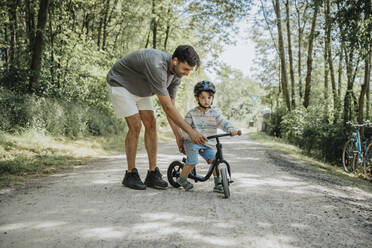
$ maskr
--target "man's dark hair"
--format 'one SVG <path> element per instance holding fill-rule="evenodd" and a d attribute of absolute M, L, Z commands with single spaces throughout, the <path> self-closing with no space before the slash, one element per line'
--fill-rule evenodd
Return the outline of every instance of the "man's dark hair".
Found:
<path fill-rule="evenodd" d="M 186 62 L 191 66 L 195 66 L 196 64 L 196 69 L 198 69 L 200 65 L 200 59 L 198 55 L 192 46 L 186 45 L 181 45 L 177 47 L 172 56 L 172 58 L 173 58 L 177 57 L 180 62 Z"/>

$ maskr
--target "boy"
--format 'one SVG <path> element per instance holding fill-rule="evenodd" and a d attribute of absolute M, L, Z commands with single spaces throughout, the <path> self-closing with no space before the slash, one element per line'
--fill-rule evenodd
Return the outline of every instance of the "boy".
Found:
<path fill-rule="evenodd" d="M 216 90 L 214 84 L 208 81 L 202 81 L 197 83 L 194 87 L 194 94 L 195 98 L 198 103 L 198 106 L 190 110 L 185 117 L 185 121 L 192 126 L 192 128 L 206 136 L 216 135 L 218 127 L 226 132 L 230 132 L 232 136 L 241 135 L 241 130 L 237 130 L 214 109 L 211 108 Z M 187 191 L 193 189 L 193 184 L 187 180 L 188 175 L 198 162 L 198 152 L 206 160 L 208 164 L 212 163 L 216 153 L 209 142 L 202 145 L 194 144 L 191 141 L 189 136 L 185 133 L 185 140 L 184 147 L 187 157 L 186 161 L 180 176 L 176 181 Z M 223 193 L 223 187 L 221 183 L 221 177 L 217 177 L 216 171 L 213 171 L 214 179 L 214 187 L 213 191 Z"/>

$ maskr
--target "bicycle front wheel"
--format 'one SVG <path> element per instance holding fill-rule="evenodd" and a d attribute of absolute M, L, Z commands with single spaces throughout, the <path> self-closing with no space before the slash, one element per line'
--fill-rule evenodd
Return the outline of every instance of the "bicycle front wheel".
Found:
<path fill-rule="evenodd" d="M 367 179 L 371 180 L 372 178 L 372 143 L 370 143 L 367 147 L 364 160 L 363 162 L 364 166 L 364 172 L 367 178 Z"/>
<path fill-rule="evenodd" d="M 230 197 L 229 180 L 227 174 L 227 170 L 224 166 L 222 169 L 221 167 L 221 172 L 222 182 L 224 193 L 225 198 L 229 198 Z"/>
<path fill-rule="evenodd" d="M 350 173 L 354 171 L 355 169 L 355 165 L 358 158 L 355 155 L 355 151 L 357 151 L 357 148 L 353 140 L 350 139 L 345 143 L 342 154 L 342 158 L 343 166 L 345 171 Z"/>

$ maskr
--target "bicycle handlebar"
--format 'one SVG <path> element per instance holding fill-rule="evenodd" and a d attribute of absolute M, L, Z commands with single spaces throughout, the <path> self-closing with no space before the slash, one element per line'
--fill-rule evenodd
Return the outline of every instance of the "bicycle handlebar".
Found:
<path fill-rule="evenodd" d="M 232 136 L 231 135 L 230 131 L 229 133 L 225 133 L 209 136 L 208 135 L 207 139 L 212 139 L 220 137 L 228 136 Z"/>

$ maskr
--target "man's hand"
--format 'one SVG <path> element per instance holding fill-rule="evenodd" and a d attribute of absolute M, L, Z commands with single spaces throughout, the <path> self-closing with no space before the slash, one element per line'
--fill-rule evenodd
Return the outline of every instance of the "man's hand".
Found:
<path fill-rule="evenodd" d="M 230 132 L 232 137 L 233 136 L 239 135 L 239 137 L 242 133 L 240 129 L 236 130 L 234 130 Z"/>
<path fill-rule="evenodd" d="M 176 142 L 180 153 L 185 154 L 184 145 L 184 137 L 182 136 L 180 137 L 176 137 Z"/>
<path fill-rule="evenodd" d="M 207 142 L 208 142 L 208 140 L 205 136 L 198 132 L 194 130 L 192 130 L 192 131 L 189 135 L 191 139 L 192 143 L 197 144 L 203 144 Z"/>

